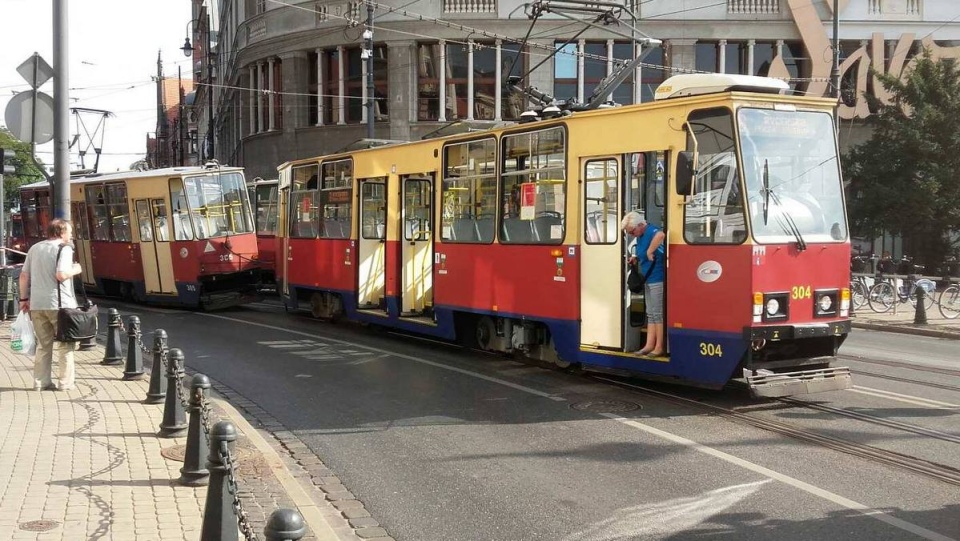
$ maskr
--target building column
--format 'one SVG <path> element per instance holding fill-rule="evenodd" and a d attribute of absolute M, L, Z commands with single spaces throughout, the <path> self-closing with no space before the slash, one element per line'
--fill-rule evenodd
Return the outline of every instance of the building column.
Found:
<path fill-rule="evenodd" d="M 751 39 L 747 41 L 747 64 L 746 68 L 747 72 L 747 75 L 755 75 L 755 52 L 756 40 Z"/>
<path fill-rule="evenodd" d="M 585 49 L 585 39 L 579 39 L 577 46 L 577 98 L 580 103 L 584 103 L 584 94 L 585 90 L 584 85 L 584 71 L 585 61 L 584 57 Z"/>
<path fill-rule="evenodd" d="M 723 39 L 718 42 L 718 73 L 726 73 L 726 52 L 727 40 Z"/>
<path fill-rule="evenodd" d="M 264 131 L 263 110 L 263 94 L 264 88 L 263 65 L 263 61 L 258 61 L 257 64 L 257 133 Z"/>
<path fill-rule="evenodd" d="M 414 40 L 387 43 L 387 92 L 384 102 L 387 106 L 386 112 L 389 116 L 389 138 L 396 140 L 408 140 L 412 139 L 411 124 L 416 122 L 418 118 L 418 88 L 417 71 L 418 67 L 417 44 Z"/>
<path fill-rule="evenodd" d="M 614 40 L 609 38 L 606 42 L 606 50 L 607 54 L 606 69 L 606 75 L 609 76 L 613 73 L 614 56 L 613 52 L 614 44 Z"/>
<path fill-rule="evenodd" d="M 338 75 L 339 79 L 338 86 L 338 104 L 337 125 L 346 125 L 345 94 L 345 69 L 344 62 L 345 58 L 344 49 L 342 45 L 337 46 L 338 64 Z"/>
<path fill-rule="evenodd" d="M 439 104 L 438 121 L 442 122 L 446 122 L 446 44 L 445 40 L 439 40 L 440 58 L 439 83 Z"/>
<path fill-rule="evenodd" d="M 502 86 L 503 82 L 502 63 L 502 52 L 501 48 L 502 44 L 502 40 L 497 39 L 495 43 L 496 52 L 495 57 L 495 77 L 496 81 L 495 90 L 495 110 L 494 121 L 502 121 Z"/>
<path fill-rule="evenodd" d="M 634 77 L 633 96 L 633 104 L 641 103 L 642 97 L 642 66 L 638 63 L 635 69 Z M 643 54 L 643 49 L 641 44 L 634 44 L 633 50 L 634 52 L 634 58 L 636 58 Z"/>
<path fill-rule="evenodd" d="M 315 51 L 317 55 L 317 117 L 315 123 L 316 126 L 323 126 L 324 110 L 324 91 L 325 89 L 323 77 L 324 72 L 323 67 L 324 54 L 322 49 L 318 48 Z"/>
<path fill-rule="evenodd" d="M 249 73 L 249 101 L 248 105 L 249 117 L 249 135 L 256 134 L 256 102 L 258 95 L 256 87 L 256 65 L 250 65 L 248 69 Z"/>
<path fill-rule="evenodd" d="M 275 73 L 274 69 L 275 65 L 275 58 L 271 56 L 268 60 L 268 85 L 269 89 L 268 100 L 268 130 L 273 132 L 276 128 L 275 123 L 275 90 Z"/>
<path fill-rule="evenodd" d="M 302 50 L 280 54 L 280 77 L 281 81 L 280 90 L 280 105 L 282 109 L 281 128 L 286 131 L 310 125 L 308 91 L 309 93 L 309 63 L 307 53 Z"/>
<path fill-rule="evenodd" d="M 467 103 L 468 109 L 467 116 L 467 120 L 474 120 L 474 49 L 475 45 L 472 40 L 468 40 L 468 53 L 467 58 L 468 64 L 467 85 Z"/>
<path fill-rule="evenodd" d="M 665 42 L 665 51 L 669 51 L 669 66 L 671 70 L 670 75 L 681 73 L 685 70 L 692 71 L 696 70 L 696 39 L 670 39 Z"/>

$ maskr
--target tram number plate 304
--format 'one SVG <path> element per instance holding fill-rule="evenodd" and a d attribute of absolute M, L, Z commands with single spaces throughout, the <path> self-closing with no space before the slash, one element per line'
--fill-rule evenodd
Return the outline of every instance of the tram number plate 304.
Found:
<path fill-rule="evenodd" d="M 710 343 L 700 342 L 699 347 L 701 356 L 718 357 L 723 357 L 722 348 L 721 344 Z"/>

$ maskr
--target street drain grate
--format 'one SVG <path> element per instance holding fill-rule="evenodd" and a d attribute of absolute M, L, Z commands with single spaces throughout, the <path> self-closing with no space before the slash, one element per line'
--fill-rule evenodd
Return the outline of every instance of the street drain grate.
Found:
<path fill-rule="evenodd" d="M 58 527 L 60 523 L 56 521 L 48 520 L 38 520 L 21 523 L 19 525 L 19 530 L 41 532 L 52 530 Z"/>
<path fill-rule="evenodd" d="M 580 411 L 584 411 L 598 413 L 618 413 L 632 411 L 642 408 L 641 405 L 631 402 L 615 400 L 589 400 L 571 404 L 570 408 Z"/>

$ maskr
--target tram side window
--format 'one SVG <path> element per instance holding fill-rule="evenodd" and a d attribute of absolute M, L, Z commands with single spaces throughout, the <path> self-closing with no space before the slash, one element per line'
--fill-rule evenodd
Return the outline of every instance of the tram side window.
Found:
<path fill-rule="evenodd" d="M 565 133 L 562 126 L 503 137 L 501 189 L 502 199 L 501 210 L 501 242 L 513 244 L 559 244 L 563 242 L 565 218 L 566 154 Z"/>
<path fill-rule="evenodd" d="M 289 234 L 291 238 L 316 238 L 318 233 L 320 215 L 318 203 L 319 171 L 319 164 L 311 164 L 292 168 L 292 186 L 290 216 L 290 229 Z"/>
<path fill-rule="evenodd" d="M 136 210 L 137 222 L 139 230 L 141 242 L 153 242 L 153 223 L 148 200 L 140 200 L 135 202 Z"/>
<path fill-rule="evenodd" d="M 110 240 L 117 242 L 127 242 L 131 241 L 130 219 L 126 188 L 125 184 L 121 183 L 106 185 L 107 202 L 108 212 L 111 227 Z"/>
<path fill-rule="evenodd" d="M 429 241 L 431 228 L 431 190 L 432 180 L 425 178 L 421 180 L 410 177 L 400 177 L 404 187 L 404 201 L 403 205 L 404 219 L 404 240 L 411 241 Z"/>
<path fill-rule="evenodd" d="M 194 237 L 193 229 L 187 204 L 187 200 L 182 179 L 177 178 L 173 178 L 169 180 L 172 211 L 171 216 L 174 227 L 174 239 L 178 241 L 187 240 L 192 240 Z"/>
<path fill-rule="evenodd" d="M 637 211 L 649 222 L 661 227 L 664 225 L 664 186 L 666 182 L 666 170 L 667 156 L 665 151 L 651 151 L 626 154 L 624 160 L 624 177 L 629 186 L 629 197 L 628 210 Z"/>
<path fill-rule="evenodd" d="M 278 186 L 275 184 L 267 185 L 257 186 L 255 195 L 256 207 L 256 215 L 257 223 L 256 230 L 258 234 L 267 235 L 276 235 L 278 223 Z"/>
<path fill-rule="evenodd" d="M 351 159 L 345 159 L 321 164 L 321 184 L 320 203 L 323 209 L 320 233 L 321 238 L 343 239 L 350 238 L 352 225 L 352 205 L 353 163 Z"/>
<path fill-rule="evenodd" d="M 86 200 L 92 240 L 99 241 L 107 241 L 110 239 L 109 226 L 109 217 L 106 203 L 105 190 L 103 185 L 86 186 Z"/>
<path fill-rule="evenodd" d="M 442 185 L 442 196 L 441 239 L 446 242 L 457 243 L 492 243 L 495 235 L 495 224 L 497 193 L 495 170 L 496 166 L 496 140 L 491 138 L 450 145 L 444 147 L 444 175 Z"/>
<path fill-rule="evenodd" d="M 365 239 L 385 239 L 386 209 L 386 178 L 362 181 L 361 198 L 361 236 Z"/>
<path fill-rule="evenodd" d="M 37 215 L 39 226 L 39 230 L 44 238 L 46 234 L 45 230 L 51 219 L 50 192 L 40 192 L 37 197 L 38 204 L 37 205 Z"/>
<path fill-rule="evenodd" d="M 587 243 L 594 244 L 612 244 L 616 243 L 621 234 L 619 228 L 618 195 L 619 164 L 615 159 L 589 160 L 586 165 L 585 184 L 585 207 L 584 238 Z"/>
<path fill-rule="evenodd" d="M 163 199 L 152 199 L 152 212 L 157 241 L 165 242 L 169 241 L 168 224 L 166 205 Z"/>
<path fill-rule="evenodd" d="M 86 214 L 85 203 L 83 202 L 75 202 L 71 204 L 72 212 L 72 216 L 74 216 L 75 228 L 74 227 L 75 238 L 79 240 L 84 240 L 88 239 L 88 233 L 87 222 L 85 219 Z"/>
<path fill-rule="evenodd" d="M 41 237 L 41 229 L 37 220 L 37 215 L 36 196 L 35 192 L 31 192 L 23 199 L 24 221 L 25 233 L 28 238 L 37 238 Z"/>
<path fill-rule="evenodd" d="M 697 174 L 694 180 L 693 193 L 686 202 L 684 213 L 684 238 L 690 244 L 740 244 L 747 238 L 740 174 L 737 168 L 734 127 L 730 109 L 716 108 L 693 112 L 688 119 L 688 123 L 693 132 L 693 136 L 688 132 L 686 149 L 692 152 L 695 146 L 694 135 L 699 155 Z"/>

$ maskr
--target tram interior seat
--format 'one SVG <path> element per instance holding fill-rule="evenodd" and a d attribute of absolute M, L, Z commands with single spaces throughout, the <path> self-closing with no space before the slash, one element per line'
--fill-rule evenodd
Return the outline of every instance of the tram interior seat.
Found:
<path fill-rule="evenodd" d="M 511 217 L 505 217 L 502 223 L 502 236 L 504 240 L 510 243 L 516 243 L 521 244 L 534 242 L 535 234 L 531 220 L 523 220 L 516 216 Z"/>
<path fill-rule="evenodd" d="M 329 218 L 324 220 L 324 238 L 342 238 L 342 229 L 340 220 L 334 219 Z"/>
<path fill-rule="evenodd" d="M 553 226 L 562 226 L 562 220 L 558 214 L 552 213 L 542 213 L 535 218 L 533 222 L 535 237 L 539 242 L 547 242 L 561 240 L 560 236 L 554 236 Z"/>
<path fill-rule="evenodd" d="M 479 234 L 476 221 L 470 216 L 461 216 L 454 221 L 452 229 L 453 240 L 461 242 L 475 242 L 479 240 Z"/>
<path fill-rule="evenodd" d="M 492 242 L 495 236 L 495 220 L 494 216 L 479 216 L 476 222 L 478 234 L 478 239 L 482 242 Z"/>

